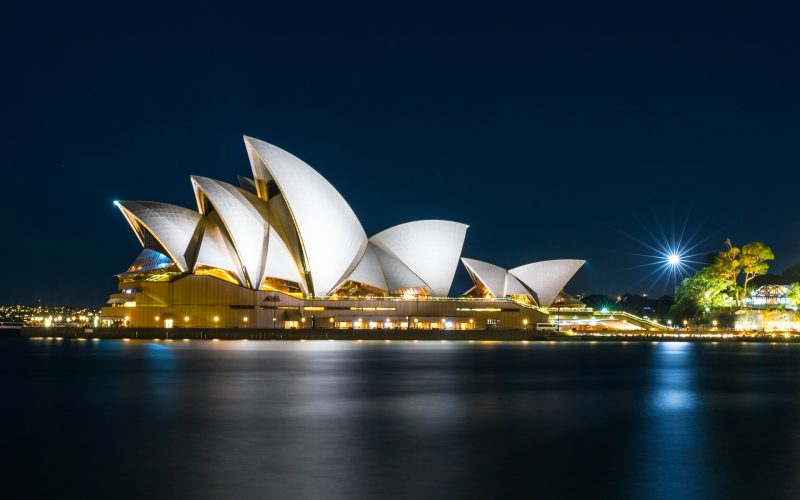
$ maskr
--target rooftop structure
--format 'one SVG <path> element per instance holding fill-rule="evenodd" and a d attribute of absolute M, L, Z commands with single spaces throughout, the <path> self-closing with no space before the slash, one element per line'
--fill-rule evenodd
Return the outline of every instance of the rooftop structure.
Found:
<path fill-rule="evenodd" d="M 556 303 L 583 306 L 562 292 L 564 287 L 585 261 L 570 259 L 535 262 L 508 270 L 477 260 L 460 257 L 468 225 L 446 220 L 419 220 L 391 227 L 369 237 L 344 197 L 322 176 L 302 160 L 275 146 L 250 137 L 243 137 L 253 178 L 238 177 L 238 186 L 201 176 L 190 176 L 198 208 L 192 209 L 148 201 L 115 201 L 144 249 L 127 271 L 117 275 L 121 293 L 113 295 L 104 311 L 105 321 L 142 326 L 164 326 L 164 318 L 170 318 L 169 327 L 182 323 L 174 319 L 196 317 L 195 324 L 236 326 L 243 321 L 219 313 L 219 306 L 264 309 L 267 301 L 279 307 L 325 310 L 354 310 L 330 301 L 360 301 L 356 310 L 379 309 L 398 311 L 397 302 L 442 304 L 448 301 L 470 305 L 454 308 L 433 307 L 425 313 L 437 319 L 443 312 L 496 312 L 503 308 L 474 306 L 478 304 L 514 304 L 515 311 L 525 310 L 525 324 L 546 321 L 547 308 Z M 448 297 L 460 259 L 476 285 L 462 297 Z M 247 326 L 272 327 L 277 326 L 277 315 L 264 321 L 251 312 Z M 411 328 L 413 314 L 406 310 L 397 322 Z M 465 323 L 476 327 L 474 314 L 462 314 Z M 282 314 L 281 321 L 296 324 L 293 314 Z M 158 314 L 135 313 L 140 306 Z M 352 328 L 359 319 L 352 317 L 347 322 Z M 447 317 L 434 322 L 446 326 Z M 493 324 L 487 316 L 482 327 Z"/>

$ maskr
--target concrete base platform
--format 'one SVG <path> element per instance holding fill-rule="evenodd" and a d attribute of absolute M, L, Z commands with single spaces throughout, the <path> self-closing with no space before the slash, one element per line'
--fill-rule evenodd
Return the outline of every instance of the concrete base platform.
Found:
<path fill-rule="evenodd" d="M 366 340 L 477 340 L 513 341 L 530 340 L 548 340 L 548 335 L 543 332 L 528 330 L 381 330 L 298 329 L 294 330 L 277 329 L 273 330 L 260 329 L 190 328 L 165 329 L 161 328 L 59 328 L 26 327 L 22 329 L 21 336 L 26 337 L 105 339 L 125 339 L 224 340 Z"/>

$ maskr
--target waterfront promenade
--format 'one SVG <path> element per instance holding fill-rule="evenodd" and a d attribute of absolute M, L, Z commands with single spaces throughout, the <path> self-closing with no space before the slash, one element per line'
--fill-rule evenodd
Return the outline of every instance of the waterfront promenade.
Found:
<path fill-rule="evenodd" d="M 194 328 L 167 329 L 157 328 L 105 328 L 23 327 L 20 334 L 28 338 L 80 339 L 157 340 L 305 340 L 444 341 L 642 341 L 715 342 L 765 342 L 800 343 L 800 334 L 767 332 L 737 332 L 712 330 L 694 331 L 569 331 L 563 332 L 524 330 L 427 330 L 383 329 L 360 330 L 346 329 L 282 329 Z"/>

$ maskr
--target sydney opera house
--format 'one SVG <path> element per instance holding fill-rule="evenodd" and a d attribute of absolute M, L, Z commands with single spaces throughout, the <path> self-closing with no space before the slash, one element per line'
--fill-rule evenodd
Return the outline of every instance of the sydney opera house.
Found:
<path fill-rule="evenodd" d="M 368 237 L 353 210 L 335 188 L 314 169 L 285 150 L 246 136 L 244 140 L 253 178 L 239 177 L 237 186 L 205 177 L 191 176 L 197 209 L 146 201 L 115 201 L 144 249 L 126 271 L 117 275 L 118 293 L 112 294 L 100 317 L 106 326 L 178 328 L 215 327 L 235 328 L 440 329 L 445 330 L 543 328 L 553 324 L 553 315 L 587 310 L 562 289 L 585 262 L 572 259 L 542 261 L 506 269 L 482 261 L 460 257 L 468 225 L 444 220 L 421 220 L 400 224 Z M 460 262 L 474 281 L 474 287 L 461 295 L 451 296 L 451 285 Z"/>

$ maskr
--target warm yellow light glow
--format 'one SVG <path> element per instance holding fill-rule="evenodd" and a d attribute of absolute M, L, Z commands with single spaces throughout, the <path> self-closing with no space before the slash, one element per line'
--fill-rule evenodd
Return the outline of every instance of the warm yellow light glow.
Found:
<path fill-rule="evenodd" d="M 213 319 L 214 322 L 218 322 L 219 321 L 219 317 L 218 316 L 214 316 Z"/>
<path fill-rule="evenodd" d="M 205 266 L 200 265 L 195 269 L 195 274 L 199 276 L 211 276 L 224 281 L 234 284 L 239 285 L 239 281 L 231 272 L 224 270 L 216 268 Z"/>
<path fill-rule="evenodd" d="M 190 316 L 184 316 L 183 320 L 186 322 L 188 322 L 190 318 L 188 317 Z"/>
<path fill-rule="evenodd" d="M 155 321 L 159 321 L 160 319 L 160 317 L 159 316 L 155 316 Z"/>
<path fill-rule="evenodd" d="M 244 322 L 248 322 L 249 320 L 249 319 L 246 315 L 243 319 Z"/>

